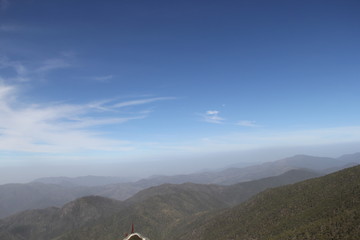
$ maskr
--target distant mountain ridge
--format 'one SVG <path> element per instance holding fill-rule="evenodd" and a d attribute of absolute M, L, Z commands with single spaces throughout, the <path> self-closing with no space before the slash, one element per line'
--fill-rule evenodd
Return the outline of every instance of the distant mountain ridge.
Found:
<path fill-rule="evenodd" d="M 83 176 L 79 177 L 73 177 L 75 178 L 67 177 L 51 177 L 39 178 L 32 181 L 34 182 L 38 182 L 48 184 L 54 184 L 66 186 L 100 186 L 113 184 L 130 182 L 136 179 L 137 178 L 132 178 L 126 177 L 128 178 L 120 177 L 98 176 Z"/>
<path fill-rule="evenodd" d="M 172 183 L 176 184 L 190 182 L 204 184 L 215 184 L 228 185 L 244 181 L 259 179 L 265 177 L 279 175 L 291 169 L 305 168 L 317 171 L 323 171 L 327 169 L 340 169 L 345 166 L 360 164 L 360 152 L 358 153 L 344 155 L 337 158 L 323 157 L 319 157 L 301 154 L 275 161 L 238 168 L 239 167 L 233 167 L 218 171 L 208 171 L 189 174 L 184 174 L 169 176 L 163 175 L 159 175 L 135 181 L 131 181 L 131 183 L 135 183 L 139 186 L 147 187 L 154 186 L 165 183 Z M 35 179 L 34 182 L 38 182 L 50 184 L 54 184 L 68 186 L 98 186 L 123 183 L 130 183 L 130 178 L 98 176 L 83 176 L 74 178 L 66 177 L 51 177 Z"/>
<path fill-rule="evenodd" d="M 311 169 L 317 171 L 324 171 L 330 173 L 326 169 L 335 168 L 340 170 L 349 164 L 360 164 L 360 153 L 355 153 L 342 156 L 338 158 L 319 157 L 304 155 L 296 155 L 292 157 L 281 159 L 279 160 L 241 168 L 230 168 L 220 171 L 189 174 L 184 175 L 166 176 L 157 176 L 137 181 L 149 187 L 152 185 L 158 185 L 164 183 L 172 183 L 177 184 L 189 182 L 204 184 L 212 184 L 229 185 L 240 182 L 249 181 L 266 177 L 279 175 L 289 170 L 302 168 Z"/>
<path fill-rule="evenodd" d="M 100 195 L 106 197 L 123 200 L 130 197 L 144 188 L 126 184 L 118 184 L 92 187 L 78 186 L 67 186 L 34 182 L 27 184 L 10 184 L 0 185 L 0 218 L 6 217 L 15 213 L 30 209 L 34 209 L 50 207 L 59 207 L 69 202 L 81 197 L 91 195 Z"/>
<path fill-rule="evenodd" d="M 52 239 L 60 235 L 65 231 L 76 229 L 111 215 L 115 212 L 119 211 L 125 207 L 125 206 L 122 202 L 97 196 L 88 196 L 68 203 L 61 208 L 57 208 L 53 207 L 44 209 L 33 210 L 29 210 L 7 218 L 0 225 L 0 239 L 26 239 L 31 240 L 44 239 Z"/>
<path fill-rule="evenodd" d="M 124 200 L 129 198 L 141 190 L 166 183 L 179 184 L 189 182 L 204 184 L 230 185 L 242 182 L 265 178 L 279 175 L 293 169 L 305 168 L 312 169 L 325 173 L 329 173 L 347 167 L 355 165 L 360 163 L 360 153 L 355 153 L 342 156 L 338 158 L 328 158 L 300 155 L 275 161 L 242 168 L 231 168 L 216 172 L 208 172 L 184 175 L 166 176 L 159 176 L 145 179 L 134 182 L 120 183 L 113 183 L 118 181 L 122 181 L 125 179 L 114 177 L 103 177 L 89 176 L 74 178 L 47 178 L 39 179 L 32 183 L 26 184 L 10 184 L 0 185 L 0 218 L 8 216 L 15 213 L 29 209 L 49 207 L 54 206 L 59 207 L 68 202 L 80 197 L 88 195 L 97 195 L 120 200 Z M 112 182 L 113 184 L 102 185 L 107 182 Z"/>
<path fill-rule="evenodd" d="M 51 204 L 50 206 L 60 206 L 67 202 L 85 195 L 91 195 L 92 193 L 89 189 L 80 187 L 69 188 L 58 185 L 51 184 L 35 183 L 31 183 L 27 184 L 10 184 L 0 185 L 0 217 L 7 216 L 17 212 L 29 209 L 38 208 L 42 208 L 49 207 L 49 203 Z"/>

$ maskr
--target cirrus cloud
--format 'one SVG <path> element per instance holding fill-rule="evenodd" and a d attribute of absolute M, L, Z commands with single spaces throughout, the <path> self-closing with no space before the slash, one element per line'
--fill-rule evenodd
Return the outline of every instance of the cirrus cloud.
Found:
<path fill-rule="evenodd" d="M 242 120 L 238 122 L 237 125 L 244 127 L 259 127 L 259 125 L 254 121 L 244 120 Z"/>
<path fill-rule="evenodd" d="M 117 110 L 122 107 L 130 106 L 129 101 L 114 103 L 114 100 L 107 100 L 82 104 L 27 104 L 19 100 L 19 87 L 12 85 L 0 84 L 0 151 L 12 151 L 42 153 L 65 153 L 83 151 L 125 151 L 134 149 L 134 144 L 130 141 L 108 138 L 105 131 L 95 131 L 93 127 L 102 127 L 106 125 L 122 124 L 129 121 L 143 119 L 147 117 L 150 112 L 143 111 L 133 112 L 127 115 Z M 133 105 L 147 104 L 156 101 L 165 100 L 165 98 L 153 98 L 145 99 L 133 100 Z M 106 117 L 102 116 L 104 112 L 107 112 Z"/>
<path fill-rule="evenodd" d="M 209 110 L 207 111 L 205 112 L 207 113 L 200 115 L 202 116 L 204 121 L 209 123 L 222 124 L 225 120 L 225 119 L 219 116 L 220 112 L 216 110 Z"/>

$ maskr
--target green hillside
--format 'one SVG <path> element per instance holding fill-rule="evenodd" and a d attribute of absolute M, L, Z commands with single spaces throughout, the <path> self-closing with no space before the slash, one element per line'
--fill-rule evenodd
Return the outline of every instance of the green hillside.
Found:
<path fill-rule="evenodd" d="M 117 213 L 111 217 L 100 223 L 71 232 L 59 238 L 62 240 L 71 240 L 94 239 L 109 240 L 118 239 L 128 231 L 132 222 L 136 223 L 138 231 L 151 239 L 166 239 L 170 234 L 171 230 L 188 218 L 201 213 L 225 207 L 224 203 L 213 198 L 209 195 L 195 191 L 178 189 L 175 193 L 164 194 L 151 196 L 139 202 L 133 204 L 129 207 Z"/>
<path fill-rule="evenodd" d="M 316 173 L 306 170 L 293 170 L 282 175 L 238 184 L 230 186 L 204 185 L 191 183 L 181 184 L 167 184 L 143 190 L 125 202 L 120 202 L 100 197 L 90 197 L 82 198 L 67 204 L 62 208 L 51 208 L 40 210 L 27 211 L 5 219 L 0 225 L 0 236 L 7 236 L 2 239 L 28 239 L 47 240 L 51 239 L 62 240 L 86 240 L 90 239 L 103 240 L 114 240 L 121 239 L 128 230 L 131 223 L 135 223 L 137 230 L 151 239 L 161 240 L 170 238 L 178 239 L 192 229 L 197 228 L 201 229 L 204 220 L 209 219 L 221 211 L 246 200 L 265 189 L 295 182 L 317 176 Z"/>
<path fill-rule="evenodd" d="M 198 226 L 189 225 L 189 231 L 185 234 L 179 237 L 179 239 L 196 240 L 202 239 L 210 240 L 214 239 L 269 240 L 285 240 L 283 239 L 300 240 L 308 239 L 315 240 L 329 239 L 350 240 L 358 240 L 360 235 L 360 165 L 329 175 L 320 178 L 308 180 L 300 183 L 268 190 L 256 196 L 250 200 L 240 205 L 225 211 L 217 216 L 205 219 Z"/>
<path fill-rule="evenodd" d="M 85 228 L 80 231 L 74 231 L 58 239 L 65 240 L 76 239 L 80 240 L 85 239 L 93 239 L 110 240 L 122 235 L 128 228 L 132 222 L 136 223 L 140 232 L 151 239 L 167 239 L 174 236 L 181 235 L 188 230 L 188 223 L 193 222 L 206 216 L 212 216 L 218 211 L 230 207 L 232 204 L 242 202 L 259 192 L 267 188 L 291 183 L 317 176 L 316 173 L 306 170 L 293 170 L 282 175 L 238 184 L 230 186 L 205 185 L 189 183 L 177 185 L 171 184 L 165 184 L 160 186 L 147 189 L 140 192 L 126 202 L 132 205 L 111 217 L 104 222 L 91 226 Z M 193 226 L 197 226 L 195 222 Z"/>

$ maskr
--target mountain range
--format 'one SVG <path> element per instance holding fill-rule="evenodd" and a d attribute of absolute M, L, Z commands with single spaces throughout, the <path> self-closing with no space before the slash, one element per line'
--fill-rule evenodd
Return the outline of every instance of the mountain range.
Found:
<path fill-rule="evenodd" d="M 68 202 L 87 195 L 96 195 L 119 200 L 126 200 L 141 190 L 166 183 L 179 184 L 189 182 L 203 184 L 231 185 L 241 182 L 254 180 L 279 175 L 293 169 L 298 169 L 305 168 L 314 170 L 320 174 L 324 174 L 339 170 L 345 167 L 349 167 L 360 163 L 360 153 L 343 155 L 338 158 L 327 158 L 302 155 L 298 155 L 280 160 L 242 168 L 229 168 L 224 170 L 183 175 L 167 176 L 156 176 L 133 182 L 124 182 L 126 179 L 115 177 L 106 177 L 90 176 L 74 178 L 68 178 L 62 177 L 37 179 L 30 183 L 26 184 L 10 184 L 0 185 L 0 219 L 25 210 L 50 207 L 60 207 Z"/>
<path fill-rule="evenodd" d="M 190 183 L 178 184 L 164 184 L 156 187 L 152 187 L 141 191 L 125 201 L 118 201 L 98 196 L 84 197 L 69 203 L 60 208 L 51 207 L 46 209 L 30 210 L 13 215 L 4 219 L 0 224 L 0 238 L 6 236 L 10 240 L 27 239 L 31 240 L 52 239 L 62 240 L 69 239 L 118 239 L 125 234 L 131 223 L 135 222 L 142 232 L 151 239 L 165 239 L 177 229 L 181 229 L 191 219 L 195 216 L 200 216 L 228 208 L 244 201 L 267 188 L 293 183 L 318 176 L 315 172 L 307 170 L 292 170 L 281 175 L 228 186 L 220 185 L 206 185 Z"/>
<path fill-rule="evenodd" d="M 260 165 L 256 173 L 265 173 L 264 169 L 287 169 L 287 171 L 279 175 L 241 182 L 229 185 L 208 183 L 204 184 L 187 182 L 178 184 L 168 183 L 157 185 L 153 182 L 145 185 L 142 180 L 132 183 L 144 188 L 123 201 L 97 196 L 77 197 L 90 191 L 104 191 L 104 187 L 115 186 L 123 183 L 99 186 L 68 186 L 35 182 L 22 185 L 6 185 L 8 193 L 14 187 L 19 191 L 12 191 L 12 197 L 19 197 L 25 191 L 21 187 L 32 187 L 29 191 L 38 198 L 30 198 L 21 200 L 29 207 L 34 203 L 41 203 L 40 199 L 47 197 L 41 189 L 46 188 L 48 195 L 53 197 L 53 201 L 72 197 L 77 198 L 63 205 L 58 207 L 48 207 L 23 211 L 0 220 L 0 239 L 17 240 L 78 240 L 91 239 L 104 240 L 121 239 L 134 222 L 139 232 L 151 239 L 208 239 L 239 239 L 244 240 L 259 239 L 355 239 L 360 233 L 360 198 L 360 165 L 330 174 L 325 174 L 343 166 L 356 164 L 360 154 L 353 154 L 336 159 L 320 158 L 301 155 Z M 316 170 L 299 168 L 304 165 L 310 166 Z M 75 195 L 65 195 L 68 190 Z M 180 179 L 177 175 L 174 179 Z M 229 179 L 233 179 L 231 174 Z M 4 199 L 4 195 L 0 195 Z"/>
<path fill-rule="evenodd" d="M 75 178 L 67 177 L 48 177 L 35 179 L 33 182 L 38 182 L 48 184 L 53 184 L 65 186 L 101 186 L 120 183 L 124 183 L 129 182 L 136 179 L 137 178 L 133 178 L 127 177 L 128 178 L 121 177 L 99 176 L 82 176 L 78 177 L 73 177 Z"/>

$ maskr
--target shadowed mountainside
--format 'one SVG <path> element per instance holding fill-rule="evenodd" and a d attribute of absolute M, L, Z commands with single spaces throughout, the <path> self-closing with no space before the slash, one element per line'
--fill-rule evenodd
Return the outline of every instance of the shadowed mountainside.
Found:
<path fill-rule="evenodd" d="M 43 208 L 51 206 L 60 206 L 67 202 L 68 202 L 82 196 L 91 194 L 92 193 L 89 189 L 80 187 L 74 188 L 69 188 L 57 185 L 38 183 L 31 183 L 27 184 L 10 184 L 0 185 L 0 217 L 4 217 L 17 212 L 29 209 L 38 208 Z"/>
<path fill-rule="evenodd" d="M 59 207 L 70 201 L 72 201 L 80 197 L 91 195 L 100 195 L 106 197 L 117 199 L 126 199 L 142 189 L 141 187 L 131 186 L 127 184 L 119 184 L 102 186 L 92 187 L 85 187 L 81 186 L 69 187 L 54 184 L 34 183 L 24 184 L 10 184 L 0 185 L 0 217 L 5 217 L 24 210 L 44 208 L 49 207 Z"/>
<path fill-rule="evenodd" d="M 100 219 L 108 217 L 126 207 L 122 202 L 97 196 L 90 196 L 78 199 L 67 204 L 60 208 L 54 208 L 56 207 L 36 210 L 29 210 L 7 218 L 2 222 L 0 222 L 0 239 L 25 239 L 29 240 L 48 239 L 52 239 L 62 234 L 67 231 L 80 228 L 84 225 L 98 221 Z"/>

